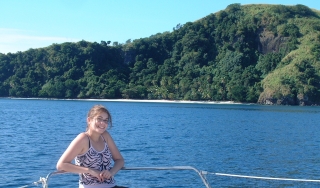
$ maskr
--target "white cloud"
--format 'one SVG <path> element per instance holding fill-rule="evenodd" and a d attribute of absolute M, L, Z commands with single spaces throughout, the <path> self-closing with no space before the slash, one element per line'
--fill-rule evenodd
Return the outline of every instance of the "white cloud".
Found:
<path fill-rule="evenodd" d="M 0 28 L 0 53 L 15 53 L 19 51 L 25 51 L 31 48 L 39 48 L 48 46 L 54 43 L 73 42 L 81 41 L 79 39 L 63 37 L 48 36 L 44 36 L 34 35 L 32 31 L 14 29 L 6 28 Z"/>

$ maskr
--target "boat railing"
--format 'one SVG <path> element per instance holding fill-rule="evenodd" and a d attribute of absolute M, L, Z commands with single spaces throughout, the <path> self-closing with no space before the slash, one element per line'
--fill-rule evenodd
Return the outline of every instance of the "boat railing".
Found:
<path fill-rule="evenodd" d="M 216 173 L 199 170 L 191 166 L 173 166 L 171 167 L 124 167 L 120 170 L 191 170 L 196 172 L 200 177 L 206 188 L 212 188 L 206 178 L 206 175 L 209 174 L 219 176 L 232 177 L 237 178 L 258 179 L 263 180 L 284 181 L 306 182 L 320 183 L 320 179 L 305 179 L 285 178 L 269 177 L 257 176 L 253 176 L 236 174 Z M 50 173 L 44 178 L 42 177 L 41 176 L 39 181 L 35 182 L 31 185 L 38 185 L 42 184 L 42 188 L 48 188 L 49 182 L 50 177 L 56 175 L 68 173 L 69 172 L 61 171 L 55 171 Z M 25 188 L 30 186 L 30 185 L 27 185 L 23 186 L 18 188 Z"/>
<path fill-rule="evenodd" d="M 122 170 L 192 170 L 196 172 L 200 177 L 202 181 L 206 187 L 207 188 L 211 188 L 211 187 L 209 183 L 206 178 L 207 171 L 205 171 L 199 170 L 191 166 L 173 166 L 171 167 L 123 167 Z"/>
<path fill-rule="evenodd" d="M 120 170 L 191 170 L 196 172 L 200 177 L 206 188 L 211 188 L 211 187 L 205 176 L 207 173 L 206 171 L 202 171 L 195 168 L 191 166 L 173 166 L 171 167 L 124 167 Z M 68 173 L 69 172 L 61 171 L 55 171 L 50 173 L 44 178 L 42 177 L 41 176 L 39 181 L 33 183 L 32 185 L 38 185 L 42 184 L 42 187 L 44 188 L 48 188 L 49 186 L 49 181 L 52 176 L 62 174 Z M 20 187 L 20 188 L 24 188 L 29 187 L 29 185 L 28 185 Z"/>

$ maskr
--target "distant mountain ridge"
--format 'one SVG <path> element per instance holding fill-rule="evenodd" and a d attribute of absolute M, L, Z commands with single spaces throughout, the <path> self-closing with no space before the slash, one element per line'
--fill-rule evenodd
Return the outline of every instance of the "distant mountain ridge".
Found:
<path fill-rule="evenodd" d="M 53 44 L 45 48 L 33 49 L 24 52 L 0 54 L 0 97 L 9 97 L 82 98 L 135 99 L 203 100 L 208 101 L 230 101 L 266 104 L 293 105 L 320 105 L 320 12 L 303 5 L 288 6 L 282 5 L 253 4 L 249 5 L 231 4 L 226 9 L 209 15 L 194 22 L 188 22 L 183 25 L 179 24 L 170 32 L 159 33 L 145 38 L 129 40 L 124 44 L 108 41 L 90 43 L 83 40 L 76 43 Z"/>

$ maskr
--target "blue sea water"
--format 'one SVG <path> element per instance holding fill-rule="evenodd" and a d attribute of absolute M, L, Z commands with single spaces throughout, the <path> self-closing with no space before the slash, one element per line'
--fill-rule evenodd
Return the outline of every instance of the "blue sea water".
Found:
<path fill-rule="evenodd" d="M 212 187 L 320 187 L 320 183 L 314 182 L 279 181 L 217 176 L 213 173 L 223 173 L 254 176 L 305 179 L 320 179 L 320 107 L 282 106 L 269 106 L 238 104 L 203 104 L 128 102 L 64 100 L 6 99 L 0 99 L 0 187 L 20 187 L 26 185 L 34 187 L 31 183 L 37 181 L 51 172 L 55 171 L 56 162 L 75 136 L 86 129 L 86 115 L 89 109 L 95 104 L 103 104 L 110 110 L 113 120 L 113 126 L 109 131 L 125 159 L 126 167 L 155 167 L 190 166 L 209 172 L 207 178 Z M 119 185 L 131 187 L 205 187 L 198 174 L 193 171 L 186 171 L 122 170 L 115 177 Z M 53 175 L 49 182 L 49 187 L 60 187 L 73 188 L 77 187 L 78 176 L 74 174 Z"/>

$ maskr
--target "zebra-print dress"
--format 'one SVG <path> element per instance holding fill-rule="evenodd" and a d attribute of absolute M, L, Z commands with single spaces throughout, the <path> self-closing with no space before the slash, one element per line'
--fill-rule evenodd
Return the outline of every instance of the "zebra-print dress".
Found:
<path fill-rule="evenodd" d="M 90 142 L 90 138 L 88 136 L 89 142 L 89 147 L 88 151 L 84 154 L 76 156 L 75 160 L 75 164 L 81 166 L 90 168 L 95 169 L 100 171 L 105 170 L 110 170 L 111 168 L 112 156 L 108 146 L 106 142 L 103 137 L 102 137 L 104 141 L 105 145 L 104 149 L 100 152 L 96 150 L 91 146 Z M 102 182 L 101 182 L 95 177 L 88 173 L 82 173 L 78 175 L 80 176 L 79 180 L 79 186 L 84 188 L 88 187 L 97 187 L 110 188 L 115 186 L 116 184 L 115 179 L 112 177 L 111 179 L 107 179 Z"/>

